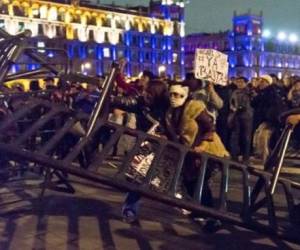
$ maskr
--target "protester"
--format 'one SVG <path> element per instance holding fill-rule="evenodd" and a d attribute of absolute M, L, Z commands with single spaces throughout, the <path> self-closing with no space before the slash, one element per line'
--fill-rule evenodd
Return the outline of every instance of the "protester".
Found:
<path fill-rule="evenodd" d="M 268 75 L 264 75 L 260 77 L 260 82 L 258 86 L 258 91 L 256 96 L 252 98 L 251 104 L 254 109 L 254 120 L 253 124 L 254 128 L 253 144 L 255 155 L 264 162 L 265 162 L 267 158 L 270 153 L 271 148 L 275 146 L 275 141 L 277 140 L 280 133 L 280 123 L 278 118 L 280 113 L 284 112 L 287 108 L 287 100 L 285 88 L 279 85 L 278 81 L 273 84 L 273 78 Z"/>
<path fill-rule="evenodd" d="M 215 131 L 214 118 L 208 111 L 204 102 L 200 100 L 195 100 L 188 98 L 189 94 L 189 87 L 183 84 L 175 83 L 169 87 L 169 94 L 170 106 L 166 114 L 166 134 L 168 139 L 182 144 L 192 148 L 195 151 L 199 153 L 207 153 L 221 157 L 229 157 L 229 153 L 224 146 L 221 140 Z M 199 173 L 199 164 L 194 158 L 186 158 L 183 175 L 183 182 L 184 188 L 190 197 L 194 197 L 194 193 L 198 179 Z M 209 186 L 209 180 L 214 169 L 213 166 L 209 166 L 206 173 L 203 187 L 201 204 L 209 207 L 213 207 L 213 202 L 212 193 Z M 220 221 L 208 220 L 205 229 L 214 231 L 218 229 L 220 225 Z M 198 214 L 192 216 L 198 217 Z"/>
<path fill-rule="evenodd" d="M 231 127 L 231 151 L 232 159 L 238 161 L 238 156 L 242 155 L 244 162 L 248 163 L 250 158 L 251 149 L 252 127 L 253 114 L 253 110 L 250 104 L 251 102 L 251 98 L 249 89 L 247 86 L 247 79 L 243 77 L 240 77 L 236 79 L 237 89 L 233 91 L 230 101 L 230 113 L 228 119 L 229 126 Z"/>

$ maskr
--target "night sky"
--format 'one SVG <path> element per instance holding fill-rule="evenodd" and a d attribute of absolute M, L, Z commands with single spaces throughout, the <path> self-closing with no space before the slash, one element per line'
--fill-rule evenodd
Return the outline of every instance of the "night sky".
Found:
<path fill-rule="evenodd" d="M 264 28 L 270 29 L 274 35 L 282 30 L 288 33 L 296 33 L 300 38 L 300 0 L 189 0 L 189 3 L 186 8 L 186 33 L 205 32 L 216 32 L 225 30 L 231 28 L 231 23 L 233 12 L 236 9 L 238 14 L 245 13 L 250 9 L 254 13 L 258 14 L 262 9 L 264 18 Z M 115 4 L 120 5 L 132 4 L 135 5 L 141 4 L 148 5 L 149 1 L 147 0 L 114 0 Z M 112 3 L 113 0 L 100 0 L 101 3 Z"/>

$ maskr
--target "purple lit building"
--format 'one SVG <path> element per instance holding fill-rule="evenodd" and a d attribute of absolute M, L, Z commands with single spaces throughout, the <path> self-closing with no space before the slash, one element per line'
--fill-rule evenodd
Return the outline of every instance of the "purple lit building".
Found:
<path fill-rule="evenodd" d="M 276 74 L 280 79 L 284 74 L 295 75 L 300 75 L 300 45 L 295 41 L 292 42 L 287 39 L 279 40 L 275 38 L 268 38 L 263 36 L 263 18 L 262 13 L 259 15 L 254 15 L 249 12 L 247 14 L 237 15 L 235 12 L 232 20 L 233 24 L 232 30 L 213 34 L 201 33 L 193 34 L 186 36 L 185 42 L 186 62 L 186 71 L 192 70 L 194 57 L 196 48 L 209 48 L 218 50 L 228 55 L 229 69 L 229 76 L 244 76 L 249 78 L 265 74 Z"/>
<path fill-rule="evenodd" d="M 72 69 L 76 72 L 81 72 L 88 75 L 102 75 L 108 72 L 111 63 L 121 57 L 125 57 L 129 61 L 125 73 L 129 76 L 137 76 L 142 70 L 150 70 L 157 74 L 159 66 L 164 66 L 167 75 L 184 78 L 184 48 L 183 39 L 185 35 L 184 10 L 185 4 L 182 0 L 151 0 L 149 6 L 124 7 L 113 5 L 103 5 L 100 1 L 56 0 L 51 1 L 31 0 L 8 0 L 0 2 L 0 27 L 13 35 L 26 29 L 32 30 L 31 46 L 40 46 L 40 51 L 46 55 L 52 63 L 53 59 L 59 62 L 63 60 L 55 49 L 61 49 L 66 51 L 68 57 L 72 62 Z M 14 65 L 11 71 L 15 72 L 27 69 L 32 70 L 41 66 L 27 61 L 27 65 Z"/>

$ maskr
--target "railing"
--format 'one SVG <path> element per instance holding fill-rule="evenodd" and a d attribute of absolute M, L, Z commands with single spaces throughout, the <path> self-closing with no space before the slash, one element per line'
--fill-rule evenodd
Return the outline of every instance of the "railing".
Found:
<path fill-rule="evenodd" d="M 120 126 L 102 119 L 97 119 L 89 136 L 77 137 L 76 143 L 68 146 L 68 151 L 60 152 L 59 148 L 66 142 L 66 136 L 71 135 L 73 127 L 79 120 L 83 125 L 88 123 L 89 117 L 85 115 L 75 114 L 66 108 L 54 105 L 46 101 L 38 100 L 31 100 L 24 107 L 2 122 L 0 126 L 0 133 L 4 133 L 12 125 L 23 119 L 34 110 L 41 108 L 48 111 L 43 113 L 41 118 L 33 122 L 16 139 L 9 142 L 0 140 L 0 150 L 9 155 L 10 160 L 33 162 L 46 169 L 52 169 L 52 172 L 48 172 L 47 179 L 54 173 L 66 172 L 77 176 L 128 191 L 134 191 L 152 199 L 171 205 L 197 212 L 263 233 L 275 235 L 284 239 L 299 243 L 299 227 L 293 223 L 296 200 L 295 195 L 299 194 L 300 184 L 278 177 L 278 187 L 275 193 L 271 193 L 272 174 L 264 171 L 260 171 L 245 165 L 206 154 L 196 154 L 186 147 L 145 133 Z M 187 159 L 191 159 L 195 162 L 199 161 L 199 171 L 197 177 L 194 197 L 176 198 L 176 193 L 180 192 Z M 135 156 L 141 154 L 142 146 L 146 141 L 154 154 L 154 158 L 146 175 L 135 179 L 128 177 L 132 168 L 131 164 Z M 121 159 L 116 168 L 107 167 L 107 162 L 110 157 L 111 150 L 123 135 L 132 137 L 134 143 L 129 152 Z M 218 186 L 215 196 L 216 205 L 212 208 L 201 206 L 201 201 L 207 173 L 216 168 L 220 171 L 215 176 L 214 185 Z M 45 125 L 52 120 L 60 120 L 61 125 L 56 128 L 51 137 L 44 143 L 35 145 L 35 151 L 33 151 L 29 143 L 30 139 L 40 136 Z M 263 180 L 263 187 L 260 193 L 263 199 L 255 203 L 251 196 L 251 192 L 258 180 Z M 79 165 L 79 157 L 84 153 L 91 160 L 85 165 Z M 102 141 L 101 136 L 107 132 L 109 139 Z M 103 146 L 101 151 L 97 150 L 99 143 Z M 232 190 L 240 194 L 231 196 Z M 284 211 L 283 215 L 276 212 Z"/>

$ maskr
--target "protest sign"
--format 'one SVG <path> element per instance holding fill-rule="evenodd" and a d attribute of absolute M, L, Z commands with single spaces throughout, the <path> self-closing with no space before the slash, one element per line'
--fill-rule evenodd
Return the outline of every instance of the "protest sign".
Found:
<path fill-rule="evenodd" d="M 225 85 L 227 82 L 228 72 L 228 68 L 227 55 L 215 50 L 211 49 L 197 49 L 195 54 L 194 69 L 195 78 L 200 79 L 211 81 L 211 82 L 220 84 Z"/>

